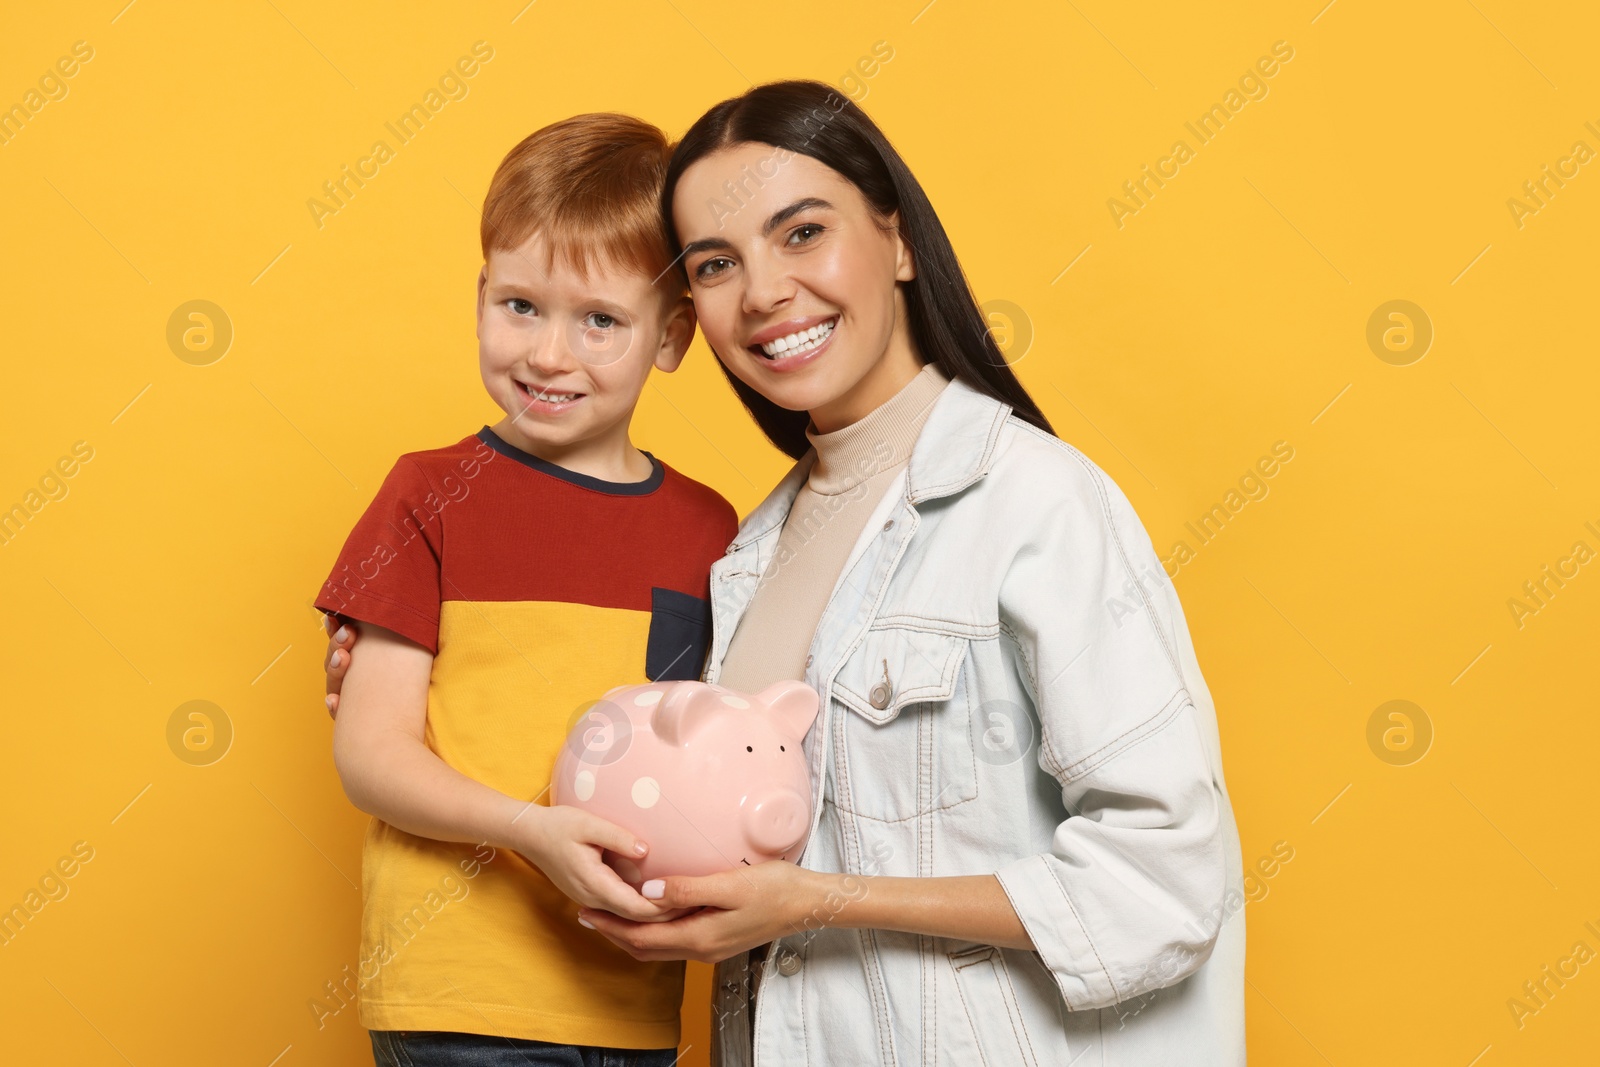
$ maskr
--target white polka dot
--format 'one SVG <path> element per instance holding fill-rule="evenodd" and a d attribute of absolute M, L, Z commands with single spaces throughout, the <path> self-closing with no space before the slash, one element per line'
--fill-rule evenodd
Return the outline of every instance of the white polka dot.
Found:
<path fill-rule="evenodd" d="M 654 806 L 660 798 L 660 787 L 655 779 L 648 777 L 641 777 L 634 782 L 632 789 L 632 799 L 639 808 L 649 808 Z"/>
<path fill-rule="evenodd" d="M 732 694 L 728 694 L 721 697 L 723 703 L 729 706 L 742 709 L 750 708 L 750 703 L 743 698 Z"/>
<path fill-rule="evenodd" d="M 575 795 L 579 800 L 588 801 L 594 794 L 596 782 L 593 773 L 588 770 L 581 770 L 576 774 L 573 785 Z"/>
<path fill-rule="evenodd" d="M 637 695 L 634 699 L 635 706 L 649 706 L 654 705 L 660 702 L 663 696 L 663 692 L 659 690 L 649 690 Z"/>

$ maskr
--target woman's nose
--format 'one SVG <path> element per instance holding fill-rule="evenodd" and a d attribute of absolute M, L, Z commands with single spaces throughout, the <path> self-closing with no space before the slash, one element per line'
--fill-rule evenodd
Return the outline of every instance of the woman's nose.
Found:
<path fill-rule="evenodd" d="M 796 285 L 783 263 L 758 255 L 750 258 L 745 267 L 743 300 L 745 313 L 765 314 L 781 306 L 793 297 Z"/>

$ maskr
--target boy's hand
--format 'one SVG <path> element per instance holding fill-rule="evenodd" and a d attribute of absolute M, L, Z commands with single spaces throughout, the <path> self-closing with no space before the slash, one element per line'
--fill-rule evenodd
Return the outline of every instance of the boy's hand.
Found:
<path fill-rule="evenodd" d="M 323 614 L 324 630 L 330 634 L 325 661 L 326 694 L 325 704 L 331 717 L 337 717 L 338 703 L 346 672 L 351 661 L 350 650 L 358 635 L 358 626 L 353 622 L 345 622 L 336 630 L 334 616 Z"/>
<path fill-rule="evenodd" d="M 513 821 L 509 840 L 496 837 L 534 863 L 566 895 L 581 906 L 608 911 L 636 922 L 659 922 L 673 919 L 698 909 L 690 908 L 667 909 L 644 898 L 603 862 L 602 852 L 607 849 L 625 857 L 641 858 L 648 848 L 623 829 L 590 813 L 572 807 L 529 805 Z M 356 622 L 336 624 L 332 616 L 324 615 L 324 628 L 330 635 L 325 666 L 328 711 L 336 719 L 340 693 L 351 663 L 351 650 L 359 634 Z M 417 740 L 421 741 L 422 719 L 420 713 L 414 726 Z M 382 650 L 385 642 L 379 638 L 378 650 Z M 418 684 L 425 684 L 426 671 Z"/>
<path fill-rule="evenodd" d="M 642 896 L 601 859 L 606 849 L 637 861 L 645 855 L 648 847 L 622 828 L 581 809 L 560 805 L 548 807 L 533 804 L 518 821 L 526 824 L 526 830 L 520 830 L 514 848 L 541 869 L 554 885 L 579 906 L 607 911 L 637 922 L 667 922 L 697 908 L 666 908 Z"/>

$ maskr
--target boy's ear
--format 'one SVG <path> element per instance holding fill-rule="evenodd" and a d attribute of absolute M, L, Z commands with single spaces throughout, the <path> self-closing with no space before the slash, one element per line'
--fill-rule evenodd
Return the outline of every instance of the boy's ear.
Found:
<path fill-rule="evenodd" d="M 486 275 L 487 265 L 485 264 L 480 270 L 477 281 L 475 314 L 476 330 L 481 340 L 481 328 L 484 306 L 484 296 L 486 284 Z"/>
<path fill-rule="evenodd" d="M 674 301 L 665 320 L 661 343 L 654 360 L 654 367 L 668 373 L 675 371 L 680 365 L 694 337 L 697 322 L 692 299 L 687 296 L 681 296 Z"/>
<path fill-rule="evenodd" d="M 901 214 L 897 211 L 892 213 L 889 219 L 896 248 L 896 267 L 895 280 L 900 281 L 909 281 L 914 279 L 917 274 L 914 253 L 909 243 L 905 240 L 900 231 Z"/>

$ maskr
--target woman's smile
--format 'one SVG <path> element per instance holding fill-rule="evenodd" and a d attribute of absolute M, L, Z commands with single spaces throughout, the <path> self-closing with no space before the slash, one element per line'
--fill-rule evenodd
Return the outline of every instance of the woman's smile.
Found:
<path fill-rule="evenodd" d="M 789 372 L 815 361 L 829 346 L 841 318 L 837 313 L 826 317 L 813 316 L 807 319 L 780 324 L 762 331 L 755 336 L 747 347 L 768 369 L 779 372 Z"/>

